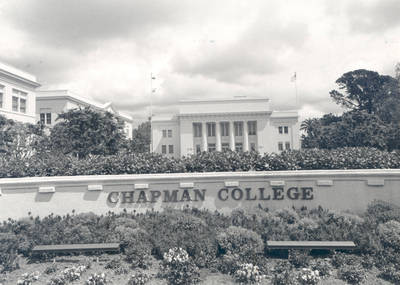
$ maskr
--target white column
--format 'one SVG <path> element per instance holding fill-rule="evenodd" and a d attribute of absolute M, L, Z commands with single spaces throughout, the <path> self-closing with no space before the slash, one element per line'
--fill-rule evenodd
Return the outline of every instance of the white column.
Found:
<path fill-rule="evenodd" d="M 248 130 L 248 126 L 247 121 L 244 121 L 243 124 L 243 150 L 244 152 L 249 151 L 249 143 Z"/>
<path fill-rule="evenodd" d="M 205 122 L 203 122 L 202 125 L 202 139 L 203 151 L 207 151 L 208 150 L 207 137 L 207 130 L 206 126 L 207 127 Z"/>
<path fill-rule="evenodd" d="M 222 150 L 221 143 L 221 137 L 220 126 L 220 122 L 217 121 L 215 124 L 216 124 L 216 151 L 220 151 Z"/>
<path fill-rule="evenodd" d="M 233 151 L 235 151 L 235 144 L 234 127 L 234 122 L 229 122 L 229 128 L 230 144 L 230 149 Z"/>

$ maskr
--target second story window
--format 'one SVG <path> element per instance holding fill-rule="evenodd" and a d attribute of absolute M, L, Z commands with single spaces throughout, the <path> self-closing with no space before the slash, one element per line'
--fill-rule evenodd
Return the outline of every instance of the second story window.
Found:
<path fill-rule="evenodd" d="M 193 129 L 194 137 L 201 137 L 202 135 L 202 124 L 200 123 L 193 123 Z"/>
<path fill-rule="evenodd" d="M 243 134 L 243 122 L 234 122 L 235 137 L 236 136 L 242 136 Z"/>
<path fill-rule="evenodd" d="M 16 89 L 13 89 L 12 92 L 13 92 L 12 101 L 12 111 L 24 113 L 26 113 L 27 103 L 27 93 Z"/>
<path fill-rule="evenodd" d="M 248 124 L 248 134 L 251 135 L 256 135 L 257 133 L 257 121 L 249 121 L 247 122 Z"/>
<path fill-rule="evenodd" d="M 221 132 L 221 136 L 229 136 L 229 122 L 221 122 L 220 125 Z"/>
<path fill-rule="evenodd" d="M 280 126 L 278 127 L 279 133 L 280 134 L 288 134 L 288 126 Z"/>
<path fill-rule="evenodd" d="M 172 130 L 168 130 L 168 137 L 171 138 L 172 136 Z"/>
<path fill-rule="evenodd" d="M 167 130 L 163 129 L 165 130 L 162 130 L 162 134 L 163 138 L 166 138 L 167 136 Z"/>
<path fill-rule="evenodd" d="M 215 135 L 215 123 L 207 123 L 207 136 L 210 137 L 214 137 Z"/>

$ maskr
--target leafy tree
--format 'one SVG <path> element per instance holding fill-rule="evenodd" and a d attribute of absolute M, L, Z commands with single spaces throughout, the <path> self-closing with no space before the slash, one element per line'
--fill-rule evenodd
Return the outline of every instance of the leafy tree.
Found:
<path fill-rule="evenodd" d="M 398 84 L 397 80 L 391 76 L 381 75 L 376 72 L 363 69 L 359 69 L 343 74 L 340 78 L 336 80 L 340 90 L 344 91 L 344 93 L 334 90 L 330 91 L 330 95 L 336 103 L 346 108 L 353 110 L 365 110 L 369 113 L 375 113 L 383 101 L 384 101 L 395 93 L 399 94 L 397 88 L 395 88 Z"/>
<path fill-rule="evenodd" d="M 151 151 L 150 150 L 150 139 L 151 131 L 150 122 L 148 121 L 139 125 L 138 128 L 133 130 L 133 134 L 132 139 L 130 143 L 130 151 L 137 153 L 142 153 Z"/>
<path fill-rule="evenodd" d="M 36 125 L 25 123 L 18 122 L 10 119 L 5 118 L 4 116 L 0 115 L 0 151 L 3 155 L 12 156 L 15 158 L 20 159 L 30 156 L 37 151 L 37 148 L 44 136 L 43 128 L 40 124 Z"/>
<path fill-rule="evenodd" d="M 123 123 L 119 119 L 109 112 L 98 112 L 88 108 L 82 109 L 74 109 L 60 114 L 56 120 L 61 120 L 52 129 L 50 138 L 52 147 L 54 151 L 59 151 L 65 154 L 72 154 L 82 158 L 90 154 L 101 155 L 107 155 L 116 154 L 123 147 L 126 142 L 123 132 Z"/>

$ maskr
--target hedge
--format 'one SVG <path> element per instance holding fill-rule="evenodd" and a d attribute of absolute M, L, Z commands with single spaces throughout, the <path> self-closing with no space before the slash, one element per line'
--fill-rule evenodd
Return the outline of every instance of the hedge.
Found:
<path fill-rule="evenodd" d="M 104 175 L 109 174 L 136 174 L 159 173 L 206 172 L 239 171 L 314 170 L 321 169 L 377 169 L 400 168 L 400 152 L 391 152 L 383 151 L 372 148 L 342 148 L 333 150 L 319 149 L 309 149 L 285 151 L 279 154 L 260 154 L 256 152 L 204 152 L 200 154 L 176 159 L 153 153 L 142 153 L 136 154 L 120 153 L 116 155 L 104 156 L 93 156 L 83 159 L 78 159 L 72 156 L 47 153 L 43 155 L 35 154 L 22 160 L 6 156 L 0 157 L 0 178 L 11 177 L 44 176 Z"/>

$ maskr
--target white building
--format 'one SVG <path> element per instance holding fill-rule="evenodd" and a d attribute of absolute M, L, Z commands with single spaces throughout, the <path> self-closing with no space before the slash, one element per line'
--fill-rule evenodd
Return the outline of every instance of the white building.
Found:
<path fill-rule="evenodd" d="M 41 85 L 37 81 L 35 76 L 26 72 L 0 62 L 0 114 L 9 119 L 25 123 L 36 123 L 36 113 L 35 115 L 36 98 L 35 89 Z"/>
<path fill-rule="evenodd" d="M 103 104 L 77 95 L 68 90 L 49 90 L 45 91 L 38 91 L 36 98 L 36 119 L 41 122 L 41 123 L 50 127 L 57 123 L 56 120 L 59 114 L 75 108 L 79 108 L 90 107 L 98 111 L 107 111 L 113 114 L 119 118 L 124 122 L 124 132 L 128 138 L 132 138 L 132 117 L 124 113 L 117 111 L 111 102 Z"/>
<path fill-rule="evenodd" d="M 261 153 L 279 152 L 288 149 L 300 149 L 300 143 L 298 115 L 297 111 L 271 111 L 269 99 L 265 98 L 257 98 L 237 97 L 232 99 L 202 100 L 181 101 L 179 105 L 179 113 L 168 117 L 154 117 L 152 123 L 152 148 L 154 152 L 176 157 L 184 156 L 205 151 L 221 151 L 229 149 L 236 151 L 248 151 L 255 150 Z"/>

